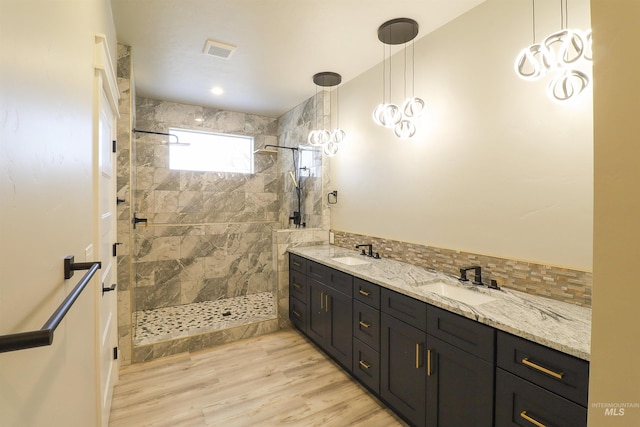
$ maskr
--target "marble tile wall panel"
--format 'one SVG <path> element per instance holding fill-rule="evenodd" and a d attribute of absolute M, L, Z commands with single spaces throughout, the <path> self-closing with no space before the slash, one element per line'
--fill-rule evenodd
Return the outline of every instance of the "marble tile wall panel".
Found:
<path fill-rule="evenodd" d="M 130 252 L 131 232 L 130 228 L 131 208 L 131 137 L 133 102 L 133 97 L 131 61 L 131 48 L 123 45 L 118 45 L 117 58 L 117 83 L 120 96 L 118 107 L 120 116 L 117 122 L 116 190 L 116 194 L 119 201 L 117 205 L 117 256 L 117 289 L 118 311 L 117 315 L 118 323 L 118 346 L 120 350 L 120 360 L 122 364 L 130 364 L 132 357 L 132 330 L 131 307 L 131 259 Z"/>
<path fill-rule="evenodd" d="M 328 158 L 323 158 L 321 151 L 312 155 L 313 159 L 310 163 L 308 170 L 300 170 L 298 175 L 302 194 L 301 200 L 303 220 L 308 228 L 318 228 L 328 226 L 328 207 L 325 211 L 323 187 L 328 187 Z M 307 139 L 309 132 L 319 126 L 319 122 L 327 121 L 328 111 L 322 118 L 323 104 L 322 96 L 313 96 L 279 118 L 278 123 L 278 145 L 291 147 L 308 146 Z M 279 168 L 284 177 L 283 196 L 279 214 L 279 221 L 285 229 L 293 227 L 289 219 L 293 212 L 298 210 L 298 202 L 295 188 L 287 174 L 294 170 L 293 161 L 291 154 L 283 150 L 278 156 Z M 325 104 L 329 101 L 325 99 Z"/>
<path fill-rule="evenodd" d="M 500 286 L 581 306 L 591 307 L 592 273 L 583 271 L 522 261 L 427 246 L 334 230 L 335 246 L 353 249 L 355 244 L 372 243 L 375 250 L 383 257 L 458 276 L 460 266 L 469 265 L 482 265 L 484 280 L 496 279 Z"/>

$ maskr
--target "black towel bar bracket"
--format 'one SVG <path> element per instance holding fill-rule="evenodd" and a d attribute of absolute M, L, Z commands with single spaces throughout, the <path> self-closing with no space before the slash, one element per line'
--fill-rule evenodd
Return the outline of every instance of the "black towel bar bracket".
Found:
<path fill-rule="evenodd" d="M 0 353 L 50 345 L 52 344 L 54 332 L 76 300 L 101 266 L 101 262 L 96 262 L 74 263 L 74 256 L 67 256 L 64 260 L 64 273 L 65 279 L 72 277 L 75 270 L 88 270 L 74 288 L 45 323 L 40 330 L 4 335 L 0 336 Z"/>
<path fill-rule="evenodd" d="M 90 262 L 76 263 L 74 260 L 74 256 L 67 256 L 64 260 L 64 278 L 69 279 L 74 276 L 74 271 L 81 270 L 85 270 L 90 269 L 93 265 L 97 263 L 99 268 L 101 268 L 101 262 Z"/>

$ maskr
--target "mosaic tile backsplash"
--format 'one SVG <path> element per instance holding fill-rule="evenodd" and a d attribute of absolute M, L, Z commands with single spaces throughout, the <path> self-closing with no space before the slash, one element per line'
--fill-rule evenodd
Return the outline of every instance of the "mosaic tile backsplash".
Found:
<path fill-rule="evenodd" d="M 450 274 L 458 277 L 460 266 L 481 265 L 483 274 L 483 281 L 488 284 L 491 279 L 496 279 L 500 286 L 581 306 L 591 307 L 592 273 L 583 271 L 502 258 L 434 247 L 333 230 L 336 246 L 353 249 L 356 244 L 372 243 L 375 251 L 384 257 Z"/>

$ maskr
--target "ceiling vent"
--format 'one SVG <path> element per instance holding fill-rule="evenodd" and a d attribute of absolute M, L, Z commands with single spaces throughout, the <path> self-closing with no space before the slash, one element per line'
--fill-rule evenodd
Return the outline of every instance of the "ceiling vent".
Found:
<path fill-rule="evenodd" d="M 203 51 L 205 54 L 225 59 L 229 59 L 233 54 L 236 48 L 237 47 L 208 39 L 206 42 Z"/>

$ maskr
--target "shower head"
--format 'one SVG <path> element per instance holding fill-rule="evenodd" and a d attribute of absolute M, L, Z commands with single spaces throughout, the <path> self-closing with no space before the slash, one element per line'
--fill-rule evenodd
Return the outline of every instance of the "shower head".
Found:
<path fill-rule="evenodd" d="M 298 189 L 299 188 L 298 183 L 293 172 L 291 171 L 289 171 L 289 174 L 291 178 L 296 189 Z"/>

